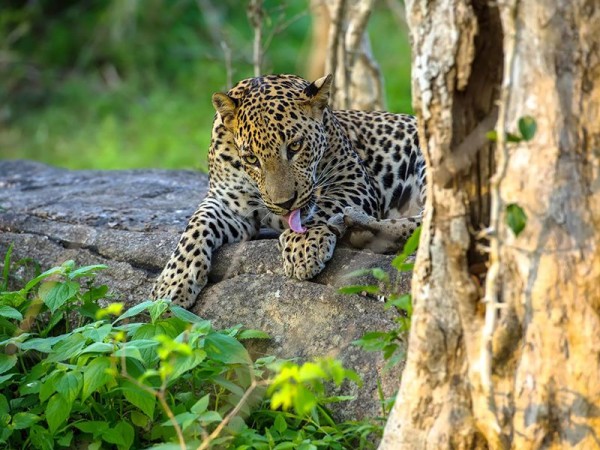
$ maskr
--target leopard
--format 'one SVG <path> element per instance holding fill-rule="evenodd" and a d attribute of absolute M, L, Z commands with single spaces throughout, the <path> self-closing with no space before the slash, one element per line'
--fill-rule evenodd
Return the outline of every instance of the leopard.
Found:
<path fill-rule="evenodd" d="M 174 251 L 154 284 L 151 295 L 152 299 L 167 299 L 185 308 L 191 307 L 208 280 L 213 254 L 223 245 L 255 238 L 263 227 L 279 232 L 278 243 L 285 275 L 300 280 L 312 279 L 324 269 L 338 244 L 384 252 L 391 248 L 378 248 L 377 242 L 406 240 L 421 223 L 426 194 L 426 174 L 424 158 L 419 146 L 416 118 L 411 115 L 379 111 L 333 110 L 330 105 L 333 77 L 328 75 L 311 82 L 296 75 L 282 74 L 249 78 L 241 81 L 228 91 L 213 94 L 212 103 L 216 111 L 208 154 L 209 186 L 207 194 L 191 217 Z"/>

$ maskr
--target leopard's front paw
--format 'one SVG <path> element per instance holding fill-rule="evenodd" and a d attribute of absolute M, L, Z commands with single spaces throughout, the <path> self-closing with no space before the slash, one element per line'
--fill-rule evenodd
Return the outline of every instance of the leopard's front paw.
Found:
<path fill-rule="evenodd" d="M 296 278 L 300 280 L 304 280 L 312 278 L 322 271 L 326 263 L 333 255 L 337 239 L 335 234 L 326 226 L 320 226 L 309 228 L 306 232 L 301 234 L 290 230 L 286 230 L 279 236 L 279 245 L 282 253 L 285 275 Z"/>
<path fill-rule="evenodd" d="M 165 267 L 153 286 L 151 294 L 151 299 L 169 299 L 174 303 L 185 308 L 191 307 L 195 301 L 202 288 L 206 285 L 209 267 L 208 263 L 204 261 L 181 262 L 177 258 L 172 257 Z"/>

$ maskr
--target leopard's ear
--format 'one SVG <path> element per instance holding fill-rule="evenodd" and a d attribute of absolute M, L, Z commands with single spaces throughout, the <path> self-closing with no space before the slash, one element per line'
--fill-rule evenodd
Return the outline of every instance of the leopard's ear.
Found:
<path fill-rule="evenodd" d="M 212 96 L 212 103 L 216 111 L 218 112 L 225 127 L 232 131 L 235 126 L 235 117 L 239 102 L 238 100 L 224 93 L 214 93 Z"/>
<path fill-rule="evenodd" d="M 316 80 L 304 89 L 304 93 L 309 99 L 305 103 L 310 106 L 313 117 L 320 119 L 322 117 L 324 109 L 329 105 L 329 96 L 332 85 L 333 77 L 330 73 L 329 75 L 323 77 Z"/>

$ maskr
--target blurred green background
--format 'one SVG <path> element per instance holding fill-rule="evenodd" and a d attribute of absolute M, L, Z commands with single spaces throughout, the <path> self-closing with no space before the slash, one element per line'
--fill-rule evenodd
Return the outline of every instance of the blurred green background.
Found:
<path fill-rule="evenodd" d="M 230 50 L 233 82 L 252 75 L 252 30 L 246 14 L 247 0 L 0 0 L 0 155 L 1 159 L 28 158 L 68 168 L 138 168 L 142 167 L 206 169 L 206 157 L 214 111 L 210 99 L 213 92 L 227 89 L 226 66 L 220 40 L 224 40 Z M 265 54 L 263 73 L 294 73 L 307 77 L 307 62 L 310 58 L 311 19 L 308 0 L 264 1 L 264 36 L 272 38 Z M 410 112 L 410 49 L 405 26 L 397 13 L 400 0 L 379 0 L 368 25 L 374 54 L 383 71 L 388 109 L 397 112 Z"/>

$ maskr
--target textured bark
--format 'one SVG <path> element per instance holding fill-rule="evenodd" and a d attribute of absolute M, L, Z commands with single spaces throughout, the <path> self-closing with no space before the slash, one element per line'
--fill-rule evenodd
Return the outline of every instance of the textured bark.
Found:
<path fill-rule="evenodd" d="M 600 221 L 600 5 L 596 1 L 508 0 L 497 4 L 481 0 L 414 0 L 405 2 L 413 41 L 413 96 L 420 121 L 420 135 L 429 170 L 429 193 L 424 227 L 413 281 L 414 311 L 407 363 L 396 403 L 388 422 L 380 449 L 459 448 L 599 448 L 600 438 Z M 516 133 L 518 118 L 533 115 L 539 128 L 533 140 L 516 144 L 504 141 L 505 132 Z M 514 202 L 522 207 L 529 220 L 518 238 L 506 225 L 505 207 Z M 493 123 L 497 115 L 498 144 L 493 154 L 483 142 L 480 124 Z M 481 243 L 489 244 L 489 259 L 477 251 Z M 477 277 L 482 262 L 487 262 L 485 280 Z M 481 241 L 481 230 L 487 227 L 489 241 Z"/>
<path fill-rule="evenodd" d="M 331 96 L 331 103 L 334 109 L 385 110 L 383 94 L 383 79 L 379 67 L 372 54 L 366 26 L 374 5 L 374 0 L 311 0 L 311 8 L 314 19 L 312 60 L 310 70 L 313 74 L 319 67 L 327 73 L 334 73 L 335 81 Z M 323 64 L 318 58 L 324 58 Z M 323 45 L 327 41 L 327 46 Z"/>

